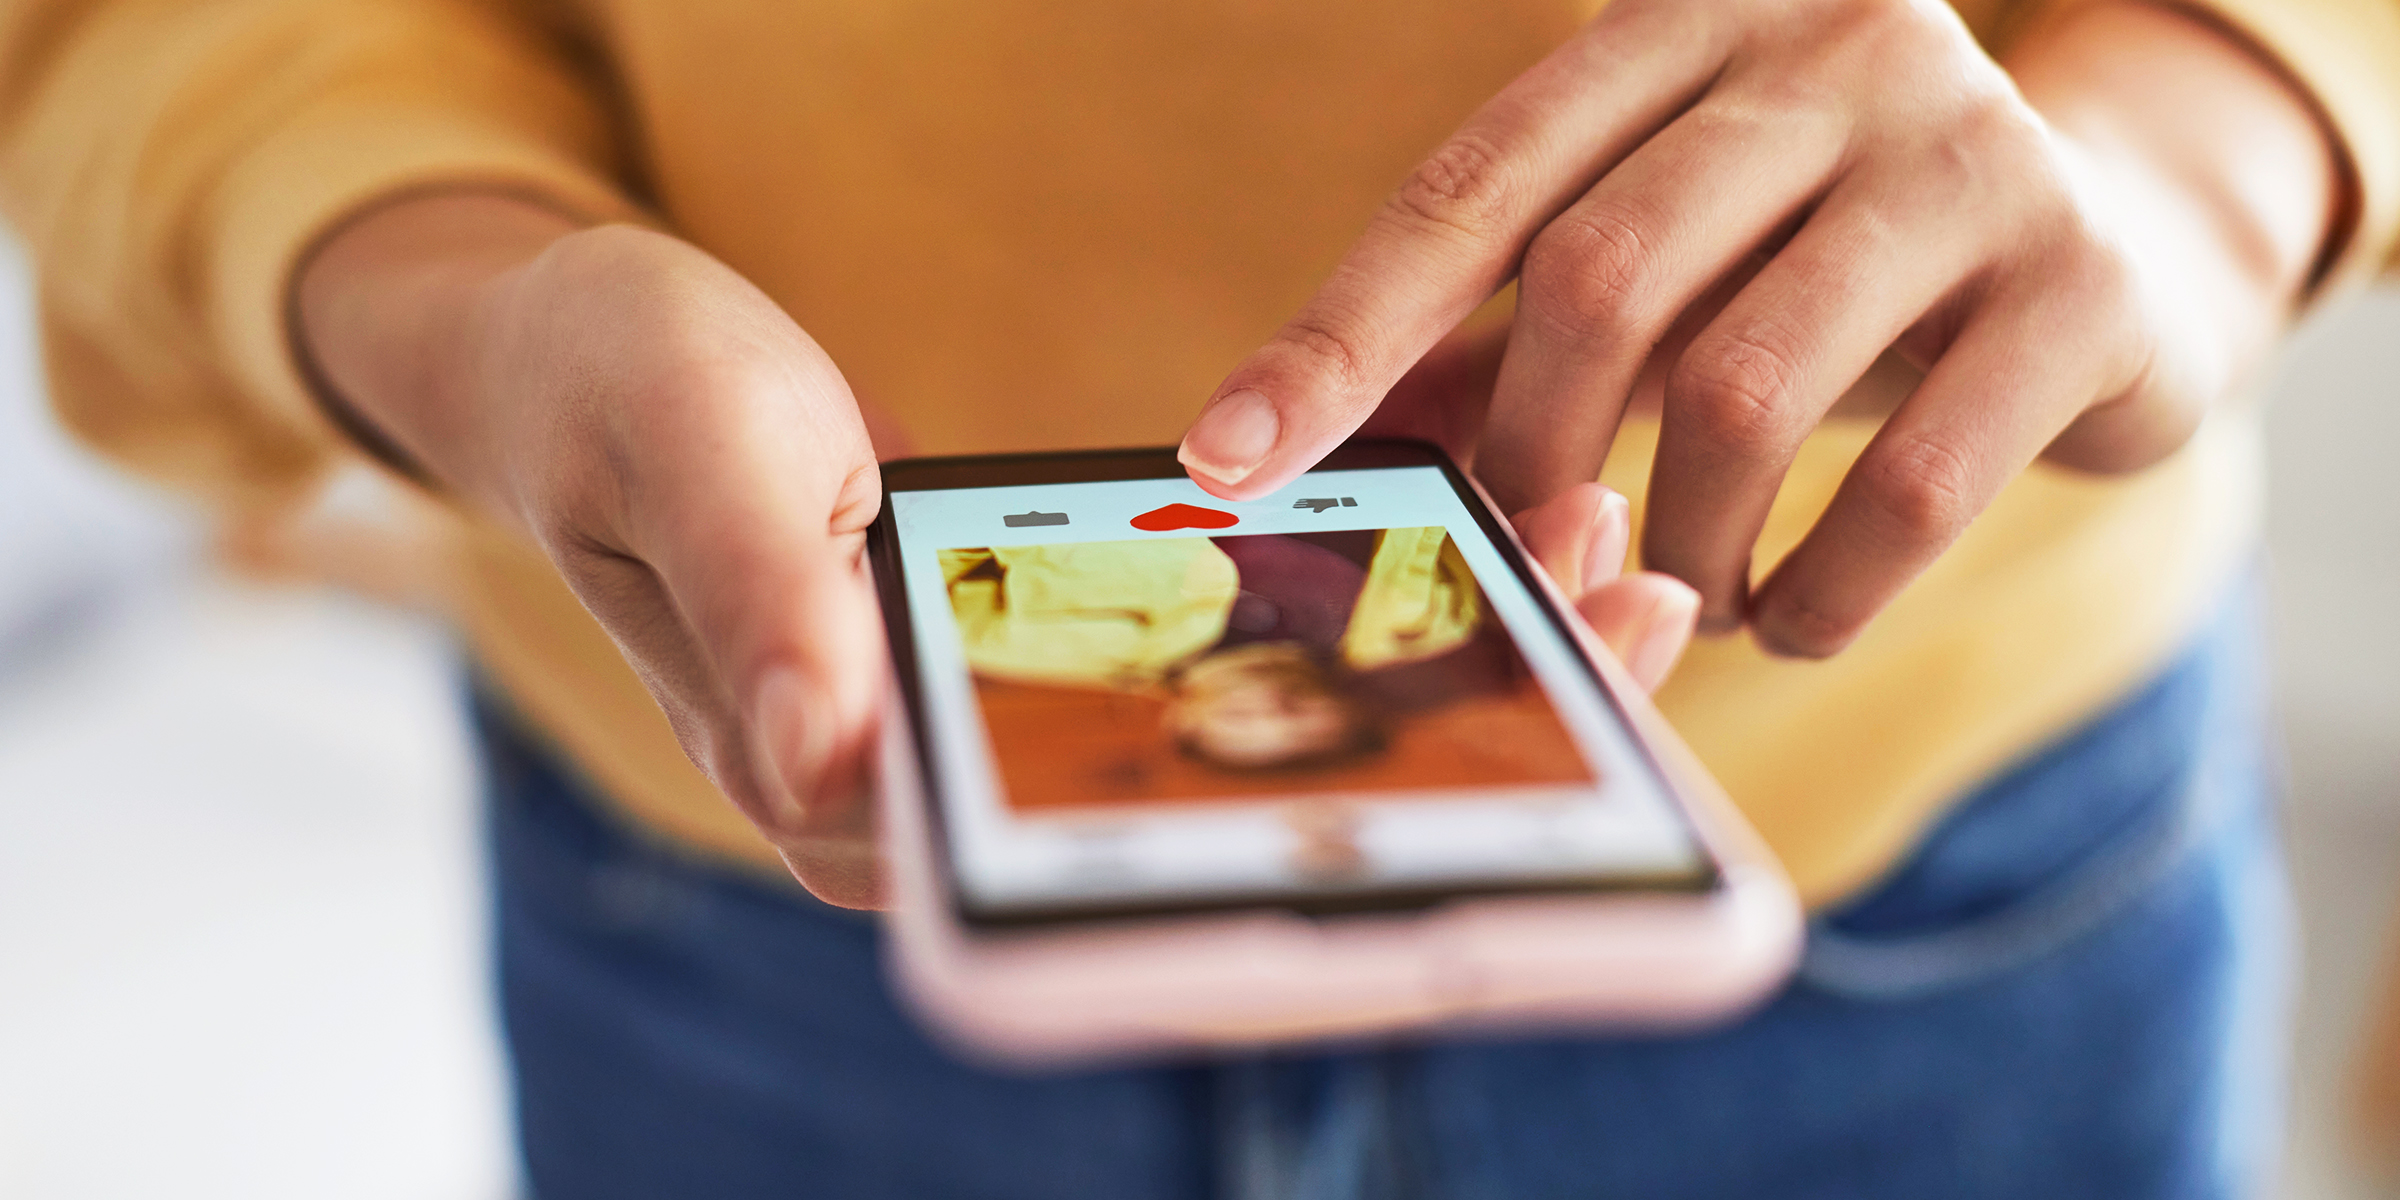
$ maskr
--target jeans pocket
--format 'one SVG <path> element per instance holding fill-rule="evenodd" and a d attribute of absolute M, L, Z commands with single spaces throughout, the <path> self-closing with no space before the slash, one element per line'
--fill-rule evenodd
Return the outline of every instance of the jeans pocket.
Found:
<path fill-rule="evenodd" d="M 1813 921 L 1798 978 L 1805 986 L 1856 999 L 1900 1000 L 1953 989 L 2032 962 L 2091 931 L 2156 887 L 2261 801 L 2269 789 L 2255 632 L 2248 608 L 2237 604 L 2149 685 L 1966 798 L 1879 887 Z"/>
<path fill-rule="evenodd" d="M 2149 818 L 2065 872 L 1991 910 L 1951 924 L 1901 932 L 1863 932 L 1845 927 L 1836 916 L 1813 921 L 1798 974 L 1800 982 L 1825 992 L 1863 1000 L 1903 1000 L 1960 987 L 2037 960 L 2088 933 L 2155 887 L 2200 852 L 2239 806 L 2238 790 L 2204 775 L 2193 779 Z"/>

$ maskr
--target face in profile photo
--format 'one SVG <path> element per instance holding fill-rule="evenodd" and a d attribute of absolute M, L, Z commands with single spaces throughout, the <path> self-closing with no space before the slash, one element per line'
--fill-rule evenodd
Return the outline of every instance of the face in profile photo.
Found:
<path fill-rule="evenodd" d="M 1231 800 L 1305 792 L 1472 789 L 1593 781 L 1592 772 L 1444 526 L 952 548 L 939 552 L 953 618 L 1012 812 L 1034 813 L 1163 801 Z"/>
<path fill-rule="evenodd" d="M 1265 642 L 1226 647 L 1204 655 L 1183 667 L 1170 682 L 1171 698 L 1164 720 L 1182 752 L 1212 765 L 1243 771 L 1325 765 L 1378 750 L 1385 741 L 1379 720 L 1369 706 L 1342 690 L 1332 668 L 1305 645 L 1292 642 Z"/>

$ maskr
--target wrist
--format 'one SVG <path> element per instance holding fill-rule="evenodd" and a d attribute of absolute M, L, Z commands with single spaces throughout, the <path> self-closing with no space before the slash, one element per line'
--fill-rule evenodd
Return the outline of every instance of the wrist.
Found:
<path fill-rule="evenodd" d="M 2123 227 L 2152 243 L 2179 247 L 2169 255 L 2181 265 L 2201 268 L 2181 284 L 2213 291 L 2220 318 L 2272 332 L 2286 320 L 2310 286 L 2333 224 L 2340 185 L 2338 152 L 2307 94 L 2253 46 L 2227 29 L 2182 9 L 2144 0 L 2096 0 L 2066 10 L 2012 49 L 2004 62 L 2028 101 L 2058 134 L 2082 150 L 2096 179 L 2130 211 Z"/>
<path fill-rule="evenodd" d="M 491 503 L 506 498 L 483 376 L 489 360 L 481 345 L 509 280 L 579 223 L 539 204 L 495 193 L 444 192 L 405 198 L 363 213 L 320 243 L 298 273 L 295 300 L 297 346 L 318 375 L 323 401 L 345 423 L 381 440 L 409 466 L 447 487 Z"/>

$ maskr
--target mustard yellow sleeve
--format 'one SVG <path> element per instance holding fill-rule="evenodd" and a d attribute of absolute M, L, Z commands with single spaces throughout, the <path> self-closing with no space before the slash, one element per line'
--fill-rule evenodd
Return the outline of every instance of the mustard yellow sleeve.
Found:
<path fill-rule="evenodd" d="M 493 0 L 50 0 L 17 4 L 0 13 L 0 209 L 25 243 L 35 269 L 50 390 L 63 421 L 101 449 L 143 471 L 232 503 L 275 499 L 307 481 L 345 447 L 303 382 L 287 336 L 287 298 L 296 263 L 320 234 L 366 204 L 414 189 L 461 184 L 510 189 L 598 219 L 632 214 L 607 104 L 561 32 Z"/>

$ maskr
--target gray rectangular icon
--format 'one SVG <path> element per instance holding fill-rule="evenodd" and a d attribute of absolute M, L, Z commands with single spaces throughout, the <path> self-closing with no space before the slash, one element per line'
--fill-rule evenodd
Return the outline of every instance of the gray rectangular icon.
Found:
<path fill-rule="evenodd" d="M 1006 527 L 1016 528 L 1049 526 L 1061 526 L 1069 524 L 1069 516 L 1064 513 L 1046 513 L 1038 511 L 1032 511 L 1021 514 L 1008 514 L 1003 517 Z"/>

